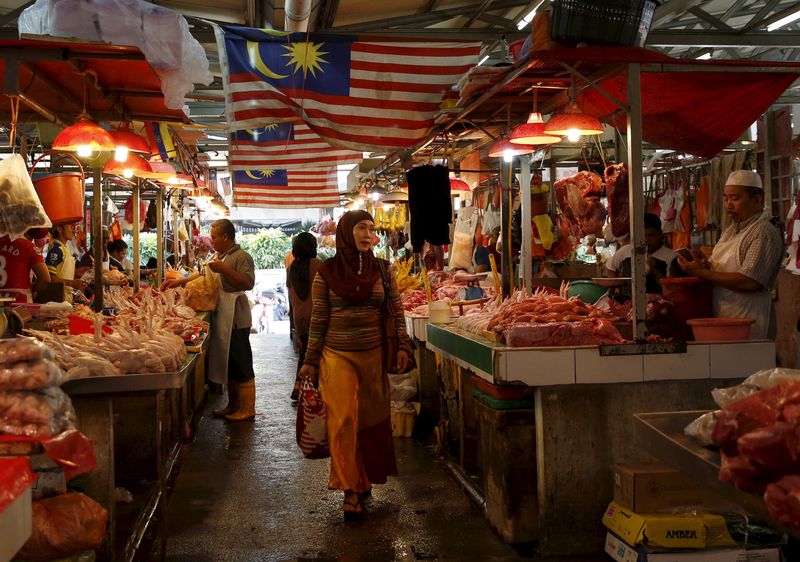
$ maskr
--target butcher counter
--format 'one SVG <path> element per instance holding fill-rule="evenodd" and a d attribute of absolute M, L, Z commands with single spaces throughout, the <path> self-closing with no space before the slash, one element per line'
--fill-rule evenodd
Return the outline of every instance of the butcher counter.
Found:
<path fill-rule="evenodd" d="M 149 526 L 155 521 L 163 522 L 162 510 L 166 507 L 168 480 L 175 475 L 184 444 L 191 439 L 205 399 L 205 358 L 210 339 L 208 335 L 188 353 L 178 370 L 170 373 L 130 374 L 72 380 L 61 386 L 70 397 L 76 410 L 78 429 L 92 440 L 98 467 L 92 472 L 78 477 L 74 483 L 109 510 L 109 520 L 102 555 L 105 560 L 133 560 Z M 132 496 L 127 500 L 119 497 L 118 489 L 127 490 Z M 155 535 L 163 540 L 160 529 Z"/>
<path fill-rule="evenodd" d="M 513 348 L 451 327 L 425 323 L 425 350 L 436 354 L 437 377 L 442 387 L 441 419 L 436 435 L 469 479 L 482 484 L 486 517 L 506 541 L 513 543 L 535 543 L 541 555 L 571 555 L 603 552 L 605 533 L 600 520 L 613 494 L 612 464 L 652 462 L 659 460 L 640 448 L 634 437 L 634 413 L 710 409 L 714 407 L 710 392 L 713 388 L 734 385 L 757 370 L 775 367 L 775 342 L 757 341 L 721 343 L 689 342 L 681 353 L 647 353 L 622 349 L 611 355 L 602 354 L 597 346 L 554 348 Z M 516 403 L 507 410 L 509 402 L 486 400 L 486 385 L 520 394 Z M 414 323 L 411 319 L 410 330 L 419 341 Z"/>

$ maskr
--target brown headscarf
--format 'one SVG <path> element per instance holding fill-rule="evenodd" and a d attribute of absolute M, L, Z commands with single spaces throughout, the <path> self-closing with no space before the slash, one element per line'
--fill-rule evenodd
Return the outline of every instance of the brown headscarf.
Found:
<path fill-rule="evenodd" d="M 319 272 L 331 290 L 340 297 L 354 304 L 360 304 L 364 302 L 371 296 L 373 287 L 380 277 L 380 271 L 377 260 L 371 250 L 367 252 L 359 252 L 356 245 L 353 230 L 356 224 L 364 220 L 374 221 L 373 217 L 368 212 L 361 210 L 356 210 L 345 213 L 338 222 L 336 233 L 336 255 L 324 262 Z M 359 276 L 359 254 L 361 254 L 361 273 Z"/>

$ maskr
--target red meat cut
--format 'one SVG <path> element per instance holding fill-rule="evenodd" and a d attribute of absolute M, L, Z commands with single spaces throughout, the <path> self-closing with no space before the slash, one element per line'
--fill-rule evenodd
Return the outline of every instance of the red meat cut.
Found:
<path fill-rule="evenodd" d="M 607 167 L 604 173 L 605 177 L 606 192 L 608 203 L 608 210 L 611 220 L 611 226 L 613 235 L 617 238 L 623 237 L 629 234 L 630 230 L 629 215 L 630 217 L 629 204 L 629 192 L 628 171 L 625 163 L 619 163 Z"/>

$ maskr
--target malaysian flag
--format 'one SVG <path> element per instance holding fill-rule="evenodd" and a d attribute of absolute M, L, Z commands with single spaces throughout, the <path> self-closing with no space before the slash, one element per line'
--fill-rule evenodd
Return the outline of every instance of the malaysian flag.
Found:
<path fill-rule="evenodd" d="M 282 122 L 302 120 L 331 145 L 362 151 L 382 151 L 408 147 L 424 139 L 430 132 L 444 92 L 477 62 L 481 42 L 458 42 L 386 38 L 363 40 L 352 36 L 294 33 L 230 26 L 217 28 L 226 97 L 227 118 L 231 130 L 242 130 Z"/>
<path fill-rule="evenodd" d="M 321 138 L 306 125 L 300 122 L 289 123 L 277 123 L 260 128 L 237 131 L 231 134 L 229 146 L 229 167 L 234 170 L 271 169 L 306 169 L 310 167 L 328 167 L 332 165 L 361 162 L 363 153 L 339 147 L 333 147 Z"/>
<path fill-rule="evenodd" d="M 260 170 L 234 171 L 232 176 L 233 186 L 233 206 L 272 208 L 298 208 L 338 206 L 340 202 L 337 181 L 337 171 L 334 167 L 311 170 Z"/>
<path fill-rule="evenodd" d="M 173 139 L 171 130 L 167 124 L 162 122 L 145 121 L 145 132 L 153 154 L 158 154 L 163 162 L 176 158 L 177 154 Z"/>

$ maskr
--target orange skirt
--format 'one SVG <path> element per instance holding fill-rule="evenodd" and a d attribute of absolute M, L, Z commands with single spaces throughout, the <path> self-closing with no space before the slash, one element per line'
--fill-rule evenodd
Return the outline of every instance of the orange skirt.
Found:
<path fill-rule="evenodd" d="M 324 347 L 319 368 L 319 388 L 327 412 L 327 430 L 331 456 L 329 488 L 359 492 L 365 492 L 375 484 L 384 484 L 388 476 L 397 474 L 397 468 L 391 428 L 390 409 L 390 393 L 388 379 L 382 370 L 382 348 L 365 351 L 353 352 L 340 351 Z"/>

